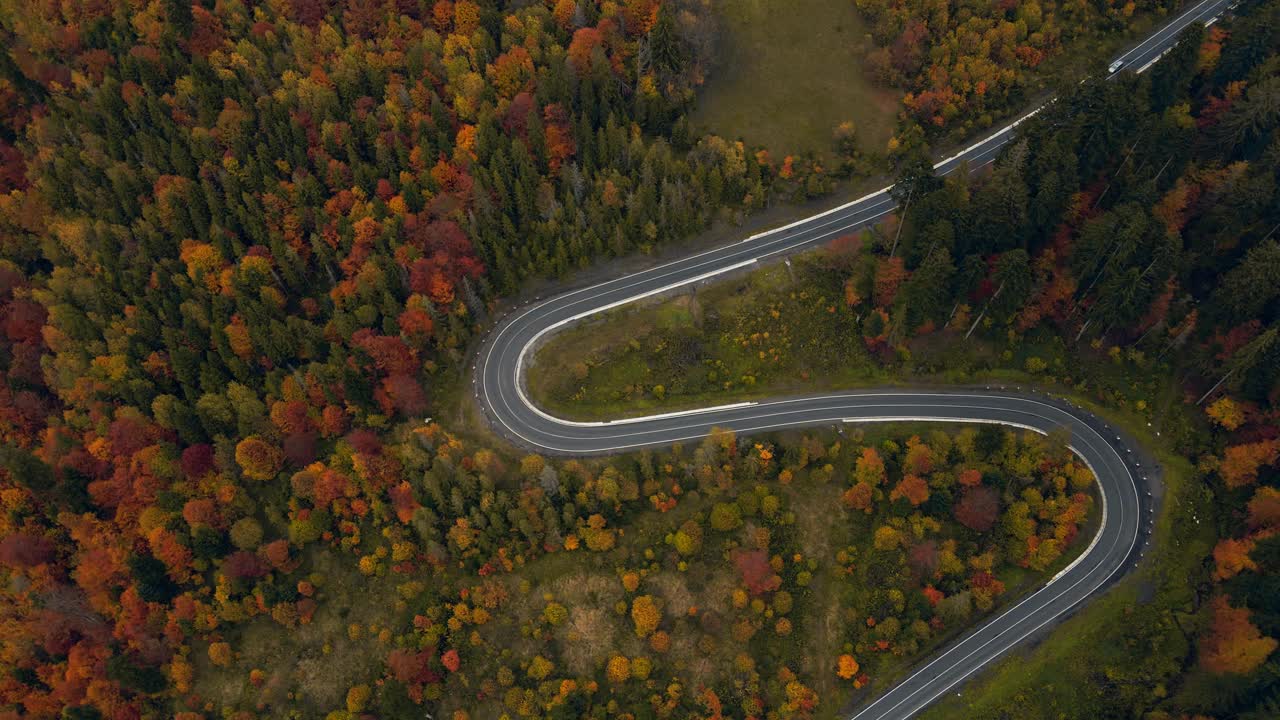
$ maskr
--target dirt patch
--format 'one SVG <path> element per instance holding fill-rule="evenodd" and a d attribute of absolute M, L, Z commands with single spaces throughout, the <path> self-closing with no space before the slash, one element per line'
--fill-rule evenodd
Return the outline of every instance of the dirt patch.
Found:
<path fill-rule="evenodd" d="M 646 585 L 653 588 L 665 601 L 664 615 L 681 617 L 687 615 L 689 609 L 697 604 L 684 579 L 675 573 L 662 573 L 645 580 Z"/>
<path fill-rule="evenodd" d="M 594 674 L 596 668 L 606 660 L 614 645 L 612 639 L 614 628 L 614 619 L 610 616 L 611 610 L 595 607 L 574 607 L 570 612 L 570 620 L 560 634 L 560 642 L 567 665 L 577 676 L 588 676 Z"/>

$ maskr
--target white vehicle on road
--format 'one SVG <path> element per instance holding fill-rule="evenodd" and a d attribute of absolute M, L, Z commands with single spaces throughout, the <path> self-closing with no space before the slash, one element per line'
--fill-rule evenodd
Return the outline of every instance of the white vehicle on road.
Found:
<path fill-rule="evenodd" d="M 1108 71 L 1111 75 L 1115 73 L 1125 66 L 1125 60 L 1119 59 L 1110 64 Z"/>

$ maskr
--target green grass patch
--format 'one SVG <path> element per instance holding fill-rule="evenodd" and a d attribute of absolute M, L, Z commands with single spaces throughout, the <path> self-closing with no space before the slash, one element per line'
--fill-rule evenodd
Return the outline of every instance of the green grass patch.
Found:
<path fill-rule="evenodd" d="M 875 86 L 863 71 L 865 54 L 874 47 L 860 16 L 851 0 L 794 0 L 786 3 L 763 0 L 722 0 L 717 8 L 722 21 L 720 63 L 699 96 L 691 120 L 697 125 L 723 136 L 765 146 L 778 155 L 829 151 L 834 127 L 845 121 L 854 121 L 863 150 L 883 152 L 895 126 L 900 91 Z"/>
<path fill-rule="evenodd" d="M 964 339 L 964 328 L 952 328 L 905 339 L 893 349 L 869 350 L 862 336 L 866 302 L 850 307 L 845 302 L 843 273 L 831 269 L 821 250 L 794 257 L 791 266 L 773 265 L 678 296 L 616 309 L 554 335 L 535 354 L 526 376 L 533 401 L 562 416 L 582 420 L 609 419 L 769 397 L 872 386 L 950 384 L 1033 385 L 1094 402 L 1101 407 L 1134 413 L 1136 428 L 1156 430 L 1175 443 L 1188 446 L 1201 429 L 1181 408 L 1181 391 L 1172 378 L 1171 358 L 1152 359 L 1137 351 L 1068 345 L 1051 329 L 1037 329 L 1024 335 L 1004 334 L 993 328 Z"/>
<path fill-rule="evenodd" d="M 888 377 L 850 327 L 855 326 L 857 310 L 845 306 L 837 281 L 810 259 L 795 260 L 795 271 L 776 265 L 730 281 L 712 285 L 691 296 L 683 296 L 640 307 L 622 308 L 555 336 L 536 353 L 526 379 L 535 402 L 570 417 L 607 417 L 689 407 L 766 394 L 805 392 L 825 387 L 886 382 Z"/>

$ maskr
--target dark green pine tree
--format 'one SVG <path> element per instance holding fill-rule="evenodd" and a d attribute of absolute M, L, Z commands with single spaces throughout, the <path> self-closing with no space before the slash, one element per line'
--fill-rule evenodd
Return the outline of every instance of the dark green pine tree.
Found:
<path fill-rule="evenodd" d="M 674 3 L 663 3 L 660 7 L 656 21 L 649 33 L 650 52 L 652 66 L 660 73 L 659 78 L 665 78 L 681 74 L 684 70 L 689 54 L 677 29 L 674 16 Z"/>

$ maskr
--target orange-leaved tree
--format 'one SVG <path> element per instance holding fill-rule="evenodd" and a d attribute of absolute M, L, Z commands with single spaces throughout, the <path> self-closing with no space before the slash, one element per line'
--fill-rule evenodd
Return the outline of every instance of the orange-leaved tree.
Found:
<path fill-rule="evenodd" d="M 1210 626 L 1200 641 L 1200 661 L 1205 668 L 1214 674 L 1248 674 L 1262 664 L 1278 645 L 1277 640 L 1262 635 L 1259 629 L 1251 622 L 1249 609 L 1233 607 L 1226 596 L 1218 596 L 1211 604 L 1212 613 Z"/>

